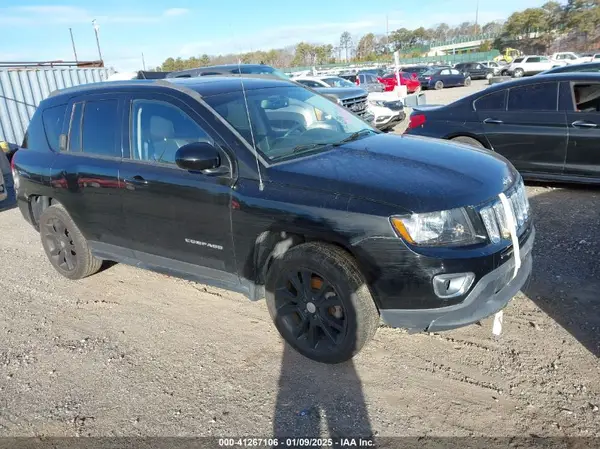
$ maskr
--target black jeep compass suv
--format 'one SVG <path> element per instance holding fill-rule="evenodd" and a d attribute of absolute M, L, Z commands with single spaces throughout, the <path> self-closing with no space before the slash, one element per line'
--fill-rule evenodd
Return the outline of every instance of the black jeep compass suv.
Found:
<path fill-rule="evenodd" d="M 523 285 L 531 271 L 534 230 L 522 179 L 506 159 L 489 152 L 438 140 L 382 134 L 344 108 L 310 90 L 285 80 L 218 77 L 98 83 L 58 91 L 42 102 L 32 119 L 24 142 L 12 161 L 19 208 L 26 219 L 39 231 L 45 252 L 58 273 L 75 280 L 97 273 L 103 260 L 117 261 L 244 293 L 253 301 L 265 297 L 274 323 L 285 340 L 308 358 L 330 363 L 345 361 L 357 353 L 374 334 L 380 319 L 392 326 L 437 332 L 473 323 L 502 309 Z"/>

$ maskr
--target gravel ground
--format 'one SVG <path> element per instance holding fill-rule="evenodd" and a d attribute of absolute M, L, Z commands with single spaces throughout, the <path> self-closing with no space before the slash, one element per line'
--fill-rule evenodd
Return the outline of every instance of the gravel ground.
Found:
<path fill-rule="evenodd" d="M 600 337 L 599 282 L 600 229 L 598 189 L 531 185 L 527 187 L 538 229 L 532 280 L 523 294 L 519 294 L 506 308 L 503 335 L 496 340 L 491 333 L 491 320 L 442 334 L 410 334 L 382 326 L 374 339 L 352 362 L 332 367 L 311 362 L 285 346 L 270 321 L 264 302 L 251 303 L 240 295 L 117 264 L 85 280 L 73 282 L 59 276 L 46 259 L 37 234 L 14 209 L 0 214 L 0 414 L 0 436 L 262 436 L 276 435 L 481 436 L 533 435 L 542 436 L 600 436 L 600 378 L 599 373 Z M 465 89 L 447 89 L 450 95 L 464 94 Z"/>

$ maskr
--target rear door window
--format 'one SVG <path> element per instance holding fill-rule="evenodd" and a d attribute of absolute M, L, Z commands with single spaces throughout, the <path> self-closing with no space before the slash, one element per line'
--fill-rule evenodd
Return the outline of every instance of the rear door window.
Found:
<path fill-rule="evenodd" d="M 84 106 L 81 130 L 82 136 L 81 140 L 83 153 L 106 157 L 121 157 L 121 152 L 117 148 L 120 125 L 118 114 L 118 100 L 114 99 L 108 99 L 106 100 L 99 100 L 87 101 Z"/>
<path fill-rule="evenodd" d="M 59 151 L 59 143 L 60 135 L 62 132 L 67 106 L 66 104 L 45 109 L 42 115 L 42 118 L 45 132 L 49 147 L 54 151 Z"/>
<path fill-rule="evenodd" d="M 558 105 L 558 83 L 552 82 L 550 83 L 542 83 L 513 88 L 509 90 L 508 107 L 508 111 L 557 111 Z"/>
<path fill-rule="evenodd" d="M 495 92 L 481 97 L 474 102 L 475 109 L 478 111 L 504 111 L 506 108 L 506 90 Z"/>

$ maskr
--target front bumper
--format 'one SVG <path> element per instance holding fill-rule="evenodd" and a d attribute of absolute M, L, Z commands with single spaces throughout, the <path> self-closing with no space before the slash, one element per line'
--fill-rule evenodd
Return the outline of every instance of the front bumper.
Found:
<path fill-rule="evenodd" d="M 511 278 L 515 264 L 514 257 L 480 279 L 461 303 L 445 307 L 433 309 L 384 309 L 380 311 L 382 320 L 390 326 L 404 328 L 417 331 L 443 331 L 465 326 L 474 323 L 503 309 L 518 292 L 528 280 L 532 270 L 532 249 L 536 230 L 532 228 L 530 235 L 521 248 L 521 256 L 522 264 L 516 276 L 507 283 L 506 281 Z"/>

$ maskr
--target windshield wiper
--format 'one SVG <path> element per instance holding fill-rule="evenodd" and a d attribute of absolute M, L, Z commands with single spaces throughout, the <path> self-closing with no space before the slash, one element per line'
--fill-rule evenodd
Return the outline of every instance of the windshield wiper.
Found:
<path fill-rule="evenodd" d="M 366 128 L 356 132 L 345 138 L 340 141 L 333 144 L 331 145 L 337 146 L 349 142 L 356 140 L 365 135 L 373 133 L 377 133 L 375 131 L 371 129 Z"/>
<path fill-rule="evenodd" d="M 297 145 L 297 146 L 293 148 L 292 152 L 295 153 L 303 152 L 304 151 L 316 149 L 324 146 L 328 146 L 332 144 L 330 143 L 313 143 L 309 144 L 305 144 Z"/>

